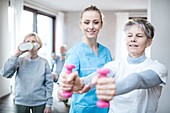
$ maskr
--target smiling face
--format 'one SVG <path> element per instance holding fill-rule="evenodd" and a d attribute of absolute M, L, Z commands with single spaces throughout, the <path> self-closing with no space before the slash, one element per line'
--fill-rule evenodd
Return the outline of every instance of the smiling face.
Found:
<path fill-rule="evenodd" d="M 96 11 L 85 11 L 82 15 L 81 21 L 80 24 L 80 29 L 81 27 L 83 34 L 84 32 L 85 37 L 89 39 L 94 38 L 96 39 L 100 30 L 102 27 L 102 22 L 100 14 Z"/>
<path fill-rule="evenodd" d="M 128 54 L 132 57 L 138 57 L 144 54 L 145 53 L 145 49 L 151 45 L 152 41 L 151 37 L 150 39 L 147 38 L 144 32 L 141 28 L 136 25 L 134 25 L 130 27 L 129 30 L 126 31 L 126 45 L 128 52 Z"/>

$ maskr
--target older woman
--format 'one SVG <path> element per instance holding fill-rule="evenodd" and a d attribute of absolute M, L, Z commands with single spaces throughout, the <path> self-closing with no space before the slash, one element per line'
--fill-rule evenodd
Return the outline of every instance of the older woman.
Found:
<path fill-rule="evenodd" d="M 15 54 L 8 59 L 5 63 L 5 64 L 0 73 L 0 75 L 5 76 L 3 77 L 11 78 L 16 72 L 15 83 L 15 92 L 14 97 L 16 108 L 16 113 L 30 113 L 30 108 L 32 111 L 32 113 L 50 113 L 51 111 L 52 102 L 52 98 L 53 82 L 49 64 L 48 64 L 47 60 L 39 56 L 38 55 L 38 50 L 42 47 L 42 43 L 41 40 L 36 33 L 31 33 L 27 35 L 26 35 L 23 42 L 19 45 L 17 50 Z M 29 52 L 25 56 L 21 56 L 24 52 Z"/>
<path fill-rule="evenodd" d="M 162 64 L 156 60 L 152 60 L 152 59 L 145 56 L 145 49 L 151 45 L 153 37 L 154 37 L 154 28 L 151 24 L 151 23 L 143 19 L 138 18 L 130 20 L 127 24 L 126 24 L 124 28 L 126 35 L 126 45 L 128 53 L 128 56 L 124 59 L 122 59 L 114 61 L 108 63 L 103 67 L 110 69 L 113 78 L 107 77 L 109 78 L 99 78 L 97 77 L 93 79 L 93 83 L 97 84 L 96 85 L 96 90 L 97 96 L 98 98 L 103 100 L 110 101 L 110 106 L 109 113 L 156 113 L 157 108 L 158 104 L 159 98 L 161 95 L 162 87 L 166 84 L 168 71 L 166 67 Z"/>

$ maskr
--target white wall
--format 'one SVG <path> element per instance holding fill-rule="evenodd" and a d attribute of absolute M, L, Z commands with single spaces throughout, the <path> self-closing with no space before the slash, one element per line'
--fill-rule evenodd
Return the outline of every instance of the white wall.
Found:
<path fill-rule="evenodd" d="M 5 60 L 6 60 L 10 53 L 10 40 L 8 34 L 8 0 L 0 0 L 0 69 L 1 69 L 3 65 Z M 11 92 L 10 85 L 10 81 L 5 78 L 4 79 L 1 75 L 0 77 L 0 97 L 1 97 L 10 93 Z"/>
<path fill-rule="evenodd" d="M 68 49 L 70 48 L 75 44 L 80 41 L 81 41 L 82 35 L 81 30 L 79 26 L 79 13 L 81 12 L 66 12 L 65 15 L 65 27 L 64 31 L 65 35 L 64 34 L 64 39 L 67 45 Z"/>
<path fill-rule="evenodd" d="M 127 21 L 129 17 L 129 13 L 125 12 L 120 12 L 116 13 L 117 17 L 116 20 L 117 18 L 116 27 L 116 49 L 115 56 L 115 60 L 118 59 L 122 58 L 123 57 L 127 56 L 127 51 L 126 47 L 124 34 L 123 30 L 124 26 Z"/>
<path fill-rule="evenodd" d="M 150 5 L 148 10 L 150 15 L 149 16 L 152 23 L 155 27 L 156 31 L 155 38 L 153 44 L 151 48 L 151 57 L 158 60 L 162 63 L 168 68 L 170 74 L 170 49 L 169 51 L 170 45 L 170 35 L 169 37 L 170 29 L 170 1 L 168 0 L 150 0 Z M 157 113 L 170 113 L 170 107 L 169 109 L 170 103 L 170 79 L 169 79 L 167 84 L 163 89 L 162 95 L 160 98 L 158 109 Z"/>
<path fill-rule="evenodd" d="M 55 50 L 57 51 L 54 51 L 58 54 L 60 54 L 60 49 L 59 51 L 60 45 L 67 43 L 66 42 L 64 39 L 65 33 L 64 34 L 65 30 L 64 32 L 65 25 L 64 20 L 65 22 L 65 14 L 61 12 L 58 12 L 58 15 L 55 17 L 57 18 L 56 21 L 56 35 L 55 46 L 56 44 Z"/>

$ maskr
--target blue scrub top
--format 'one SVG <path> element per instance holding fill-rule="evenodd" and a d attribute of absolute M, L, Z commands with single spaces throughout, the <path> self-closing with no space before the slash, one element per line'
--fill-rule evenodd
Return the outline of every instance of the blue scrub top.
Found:
<path fill-rule="evenodd" d="M 72 70 L 74 71 L 78 71 L 80 77 L 84 77 L 90 74 L 95 71 L 99 68 L 101 68 L 108 62 L 112 60 L 112 58 L 110 52 L 107 48 L 102 45 L 98 43 L 99 48 L 98 52 L 98 56 L 96 55 L 88 45 L 83 42 L 79 42 L 74 46 L 67 52 L 65 64 L 73 64 L 77 67 Z M 70 113 L 108 113 L 108 108 L 100 108 L 96 106 L 96 102 L 98 101 L 95 91 L 96 91 L 95 89 L 91 89 L 89 92 L 82 94 L 73 94 L 72 98 L 72 102 L 70 110 Z M 64 72 L 66 70 L 64 66 L 63 69 Z"/>

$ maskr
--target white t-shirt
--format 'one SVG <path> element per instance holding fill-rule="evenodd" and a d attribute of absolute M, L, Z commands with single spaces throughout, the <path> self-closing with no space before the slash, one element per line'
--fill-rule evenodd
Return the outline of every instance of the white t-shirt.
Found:
<path fill-rule="evenodd" d="M 146 89 L 141 89 L 135 90 L 125 94 L 115 96 L 110 102 L 110 106 L 109 113 L 155 113 L 157 109 L 158 101 L 161 94 L 162 86 L 166 84 L 168 71 L 167 71 L 166 67 L 157 61 L 153 61 L 152 59 L 148 58 L 143 62 L 138 64 L 129 64 L 126 59 L 122 60 L 118 60 L 108 63 L 103 67 L 108 68 L 113 72 L 114 79 L 117 80 L 129 75 L 129 74 L 134 73 L 138 73 L 149 69 L 155 71 L 159 76 L 163 83 L 158 86 L 152 88 Z"/>

